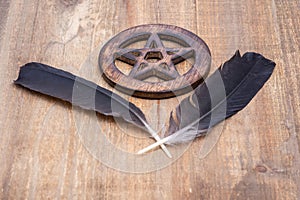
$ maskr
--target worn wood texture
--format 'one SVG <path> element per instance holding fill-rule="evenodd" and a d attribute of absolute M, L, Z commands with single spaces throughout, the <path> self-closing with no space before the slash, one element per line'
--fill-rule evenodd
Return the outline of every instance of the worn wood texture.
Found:
<path fill-rule="evenodd" d="M 296 0 L 247 0 L 163 1 L 106 1 L 102 0 L 84 1 L 68 0 L 37 1 L 13 1 L 1 0 L 0 5 L 0 106 L 1 110 L 0 117 L 0 199 L 51 199 L 55 198 L 70 199 L 300 199 L 300 139 L 298 135 L 300 130 L 300 95 L 299 91 L 300 41 L 300 2 Z M 151 172 L 138 174 L 122 172 L 109 167 L 96 159 L 85 146 L 77 133 L 76 120 L 73 113 L 77 111 L 68 104 L 14 86 L 12 82 L 17 76 L 20 65 L 32 61 L 44 62 L 82 76 L 105 87 L 110 88 L 98 75 L 99 71 L 97 65 L 83 65 L 89 61 L 94 62 L 93 52 L 114 35 L 129 27 L 146 23 L 164 23 L 179 26 L 198 34 L 210 46 L 212 57 L 212 72 L 224 61 L 233 55 L 236 49 L 259 52 L 278 63 L 274 73 L 269 81 L 249 105 L 243 111 L 226 121 L 218 143 L 204 159 L 199 159 L 199 149 L 205 140 L 197 139 L 176 161 L 162 169 Z M 146 138 L 128 137 L 128 133 L 144 134 L 133 127 L 128 127 L 121 122 L 117 123 L 112 119 L 98 116 L 108 139 L 115 145 L 129 152 L 135 152 L 153 141 Z M 157 129 L 161 128 L 166 121 L 169 112 L 178 102 L 177 98 L 164 100 L 141 100 L 133 97 L 129 99 L 143 109 L 152 125 Z M 105 152 L 109 158 L 111 152 Z M 86 133 L 94 131 L 90 128 Z M 85 119 L 89 120 L 88 112 Z"/>

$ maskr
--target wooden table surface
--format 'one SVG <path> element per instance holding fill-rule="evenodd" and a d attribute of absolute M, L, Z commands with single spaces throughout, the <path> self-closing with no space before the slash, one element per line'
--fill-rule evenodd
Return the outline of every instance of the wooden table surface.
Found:
<path fill-rule="evenodd" d="M 163 0 L 156 1 L 96 0 L 89 1 L 75 0 L 28 1 L 12 0 L 1 0 L 0 5 L 0 143 L 0 199 L 7 199 L 252 199 L 300 199 L 300 100 L 300 44 L 300 0 L 212 0 L 199 1 Z M 243 53 L 247 51 L 258 52 L 278 63 L 271 78 L 248 106 L 221 126 L 216 126 L 214 135 L 222 134 L 207 156 L 200 155 L 201 149 L 207 140 L 203 138 L 195 140 L 180 157 L 171 161 L 158 150 L 162 162 L 157 162 L 147 170 L 137 168 L 144 165 L 139 161 L 126 156 L 118 162 L 103 145 L 89 145 L 97 134 L 92 123 L 98 123 L 107 139 L 116 148 L 128 153 L 133 153 L 154 142 L 141 131 L 123 122 L 99 115 L 93 120 L 93 114 L 81 111 L 67 103 L 17 87 L 13 83 L 19 73 L 19 67 L 28 62 L 35 61 L 42 62 L 71 72 L 111 89 L 102 79 L 96 62 L 98 50 L 110 38 L 121 31 L 133 26 L 148 23 L 159 23 L 176 25 L 192 31 L 204 39 L 210 48 L 213 61 L 211 71 L 215 70 L 220 64 L 230 58 L 238 48 Z M 136 104 L 143 110 L 154 128 L 159 130 L 167 121 L 168 113 L 179 103 L 176 98 L 164 100 L 146 100 L 130 97 L 115 91 Z M 142 156 L 148 163 L 153 153 Z M 102 158 L 95 154 L 94 149 L 102 152 Z M 174 152 L 181 147 L 168 147 Z M 133 168 L 125 168 L 133 164 Z"/>

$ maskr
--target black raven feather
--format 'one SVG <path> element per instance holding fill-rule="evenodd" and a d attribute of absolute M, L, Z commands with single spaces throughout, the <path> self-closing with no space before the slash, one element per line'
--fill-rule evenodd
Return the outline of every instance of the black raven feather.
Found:
<path fill-rule="evenodd" d="M 160 141 L 140 151 L 139 153 L 143 153 L 162 143 L 169 144 L 173 144 L 187 142 L 192 140 L 198 136 L 204 135 L 209 129 L 225 119 L 230 117 L 244 108 L 262 87 L 272 74 L 275 64 L 273 61 L 269 60 L 257 53 L 249 52 L 241 56 L 238 50 L 234 56 L 220 67 L 199 86 L 197 87 L 192 95 L 182 100 L 175 110 L 171 112 L 169 123 L 169 127 L 165 134 L 166 137 Z"/>
<path fill-rule="evenodd" d="M 126 121 L 131 123 L 147 131 L 157 140 L 159 140 L 159 138 L 155 131 L 151 129 L 142 111 L 133 104 L 124 99 L 118 95 L 106 89 L 99 86 L 92 82 L 76 76 L 70 73 L 44 64 L 32 62 L 33 63 L 28 63 L 21 67 L 18 79 L 14 81 L 14 83 L 34 91 L 64 100 L 82 108 L 96 111 L 102 114 L 116 117 L 120 117 Z M 162 146 L 163 150 L 170 156 L 164 145 Z"/>
<path fill-rule="evenodd" d="M 176 109 L 176 115 L 171 114 L 170 118 L 169 129 L 166 135 L 175 135 L 167 142 L 171 144 L 189 141 L 190 140 L 200 135 L 221 121 L 232 116 L 244 108 L 262 87 L 271 75 L 275 66 L 274 62 L 265 58 L 260 54 L 249 52 L 241 56 L 238 50 L 234 56 L 214 72 L 205 82 L 195 89 L 195 92 L 189 97 L 183 100 Z"/>
<path fill-rule="evenodd" d="M 76 76 L 68 72 L 61 70 L 39 63 L 29 63 L 20 68 L 19 78 L 14 83 L 38 92 L 64 100 L 82 108 L 89 110 L 94 110 L 102 114 L 119 117 L 138 126 L 143 127 L 146 119 L 141 110 L 121 97 L 104 88 L 98 86 L 92 82 Z M 112 110 L 112 106 L 118 106 Z M 118 111 L 118 113 L 112 111 Z"/>

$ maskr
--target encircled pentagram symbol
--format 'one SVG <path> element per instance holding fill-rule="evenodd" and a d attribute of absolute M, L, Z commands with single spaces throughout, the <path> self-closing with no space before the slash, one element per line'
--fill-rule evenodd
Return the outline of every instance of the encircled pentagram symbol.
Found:
<path fill-rule="evenodd" d="M 150 24 L 133 27 L 121 32 L 108 41 L 103 47 L 100 52 L 98 60 L 99 66 L 106 81 L 117 89 L 125 93 L 138 97 L 161 99 L 183 94 L 190 91 L 201 83 L 207 75 L 209 71 L 211 62 L 211 55 L 208 47 L 204 41 L 196 35 L 189 31 L 176 26 L 159 24 Z M 193 62 L 190 68 L 182 74 L 179 74 L 178 65 L 190 58 Z M 130 66 L 130 71 L 126 74 L 118 67 L 117 62 L 125 63 Z M 156 77 L 159 81 L 148 81 L 152 77 Z M 142 44 L 141 47 L 136 48 L 133 44 Z M 174 44 L 171 46 L 167 45 Z"/>

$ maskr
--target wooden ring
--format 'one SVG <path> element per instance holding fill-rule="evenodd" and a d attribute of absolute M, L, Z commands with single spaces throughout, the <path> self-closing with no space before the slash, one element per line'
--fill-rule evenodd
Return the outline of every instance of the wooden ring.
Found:
<path fill-rule="evenodd" d="M 211 61 L 211 56 L 209 48 L 203 40 L 191 32 L 177 26 L 158 24 L 150 24 L 148 25 L 142 25 L 130 28 L 121 32 L 108 41 L 101 50 L 98 59 L 100 69 L 106 81 L 117 89 L 125 93 L 138 97 L 156 99 L 172 97 L 183 94 L 192 90 L 202 82 L 209 72 Z M 178 72 L 175 66 L 193 56 L 194 63 L 188 71 L 181 75 Z M 132 67 L 129 74 L 123 73 L 116 64 L 116 61 L 120 61 Z M 142 41 L 146 41 L 142 48 L 131 48 L 132 44 L 137 43 Z M 155 82 L 144 81 L 148 78 L 153 76 L 157 77 L 163 81 Z M 178 44 L 179 47 L 167 47 L 166 42 L 172 42 Z"/>

